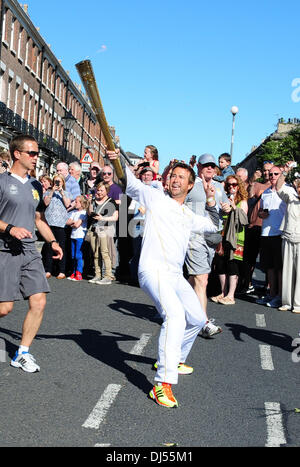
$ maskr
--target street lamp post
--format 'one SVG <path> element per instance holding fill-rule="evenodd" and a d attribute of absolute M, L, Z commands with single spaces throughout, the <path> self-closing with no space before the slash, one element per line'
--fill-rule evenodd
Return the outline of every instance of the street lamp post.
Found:
<path fill-rule="evenodd" d="M 234 139 L 235 123 L 235 117 L 239 110 L 237 106 L 232 106 L 231 110 L 232 116 L 233 114 L 232 127 L 231 145 L 230 153 L 231 157 L 232 160 L 233 152 Z"/>
<path fill-rule="evenodd" d="M 74 125 L 76 121 L 76 119 L 72 114 L 70 110 L 68 111 L 66 111 L 65 116 L 61 118 L 64 129 L 63 137 L 64 153 L 64 157 L 66 161 L 66 159 L 67 147 L 69 139 L 69 134 Z"/>

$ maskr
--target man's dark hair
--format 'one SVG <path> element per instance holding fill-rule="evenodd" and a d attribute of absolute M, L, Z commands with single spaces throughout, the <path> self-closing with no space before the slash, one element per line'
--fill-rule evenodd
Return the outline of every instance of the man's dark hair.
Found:
<path fill-rule="evenodd" d="M 194 184 L 195 182 L 196 176 L 194 171 L 192 167 L 189 166 L 189 165 L 182 162 L 178 162 L 172 167 L 171 174 L 171 176 L 175 168 L 179 167 L 180 168 L 186 169 L 189 173 L 190 174 L 189 179 L 189 183 L 190 183 Z"/>
<path fill-rule="evenodd" d="M 35 138 L 33 136 L 29 135 L 20 135 L 12 139 L 9 145 L 9 149 L 11 156 L 11 157 L 14 161 L 14 151 L 18 150 L 19 151 L 23 150 L 24 143 L 27 141 L 37 142 Z"/>

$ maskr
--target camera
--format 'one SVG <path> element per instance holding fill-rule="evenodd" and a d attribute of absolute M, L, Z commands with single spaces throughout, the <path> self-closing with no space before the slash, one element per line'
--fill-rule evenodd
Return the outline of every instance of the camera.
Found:
<path fill-rule="evenodd" d="M 1 166 L 6 169 L 10 166 L 6 163 L 8 162 L 2 161 L 1 165 L 3 165 Z"/>
<path fill-rule="evenodd" d="M 56 180 L 55 179 L 54 185 L 55 183 L 55 186 L 59 187 L 60 185 L 60 181 Z"/>
<path fill-rule="evenodd" d="M 95 217 L 97 216 L 97 213 L 93 212 L 92 213 L 91 211 L 90 216 L 94 218 Z"/>
<path fill-rule="evenodd" d="M 149 167 L 150 165 L 150 163 L 148 162 L 144 162 L 137 165 L 140 167 Z"/>

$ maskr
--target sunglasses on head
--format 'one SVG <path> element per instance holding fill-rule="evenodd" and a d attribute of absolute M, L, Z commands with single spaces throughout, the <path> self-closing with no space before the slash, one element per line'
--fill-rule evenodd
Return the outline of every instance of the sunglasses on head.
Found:
<path fill-rule="evenodd" d="M 267 164 L 268 163 L 273 164 L 274 162 L 270 160 L 266 160 L 268 161 L 264 161 L 263 164 Z"/>
<path fill-rule="evenodd" d="M 234 183 L 227 183 L 228 188 L 229 187 L 232 186 L 233 187 L 237 187 L 238 185 L 238 183 L 236 182 Z"/>

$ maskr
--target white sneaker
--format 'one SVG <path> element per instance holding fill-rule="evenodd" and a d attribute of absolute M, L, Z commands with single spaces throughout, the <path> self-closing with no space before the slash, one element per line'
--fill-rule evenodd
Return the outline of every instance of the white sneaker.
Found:
<path fill-rule="evenodd" d="M 199 334 L 203 337 L 207 338 L 211 338 L 212 336 L 222 332 L 222 328 L 220 326 L 216 326 L 214 323 L 215 321 L 214 319 L 210 319 L 204 326 Z"/>
<path fill-rule="evenodd" d="M 291 306 L 287 305 L 283 305 L 279 307 L 278 310 L 283 311 L 291 311 L 292 307 L 291 309 Z"/>
<path fill-rule="evenodd" d="M 101 281 L 101 277 L 100 276 L 96 276 L 94 277 L 87 282 L 92 283 L 98 283 L 96 282 Z"/>
<path fill-rule="evenodd" d="M 112 282 L 110 278 L 106 277 L 104 277 L 104 278 L 95 282 L 96 284 L 103 285 L 108 285 L 112 284 Z"/>
<path fill-rule="evenodd" d="M 13 367 L 22 369 L 26 372 L 32 373 L 40 371 L 40 367 L 36 364 L 36 360 L 35 359 L 32 355 L 27 352 L 23 352 L 20 354 L 18 354 L 18 350 L 10 363 Z"/>

